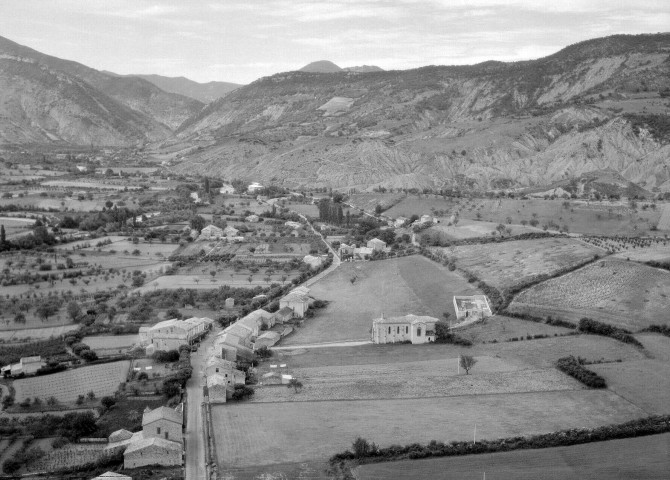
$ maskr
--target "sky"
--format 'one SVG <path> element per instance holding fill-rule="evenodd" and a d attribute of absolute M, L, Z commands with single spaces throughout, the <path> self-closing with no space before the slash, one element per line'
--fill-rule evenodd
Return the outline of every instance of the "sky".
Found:
<path fill-rule="evenodd" d="M 0 0 L 0 35 L 46 54 L 77 61 L 93 68 L 124 74 L 152 73 L 169 76 L 183 76 L 199 82 L 216 80 L 245 84 L 264 76 L 298 69 L 312 61 L 330 60 L 340 66 L 376 65 L 386 69 L 406 69 L 429 65 L 453 65 L 472 64 L 488 60 L 513 61 L 533 59 L 551 54 L 568 45 L 592 38 L 621 33 L 637 34 L 670 31 L 670 0 L 235 0 Z"/>

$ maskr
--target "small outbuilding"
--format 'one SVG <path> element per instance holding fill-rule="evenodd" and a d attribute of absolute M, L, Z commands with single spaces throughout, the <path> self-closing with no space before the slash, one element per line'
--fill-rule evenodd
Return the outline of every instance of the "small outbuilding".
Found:
<path fill-rule="evenodd" d="M 272 331 L 266 331 L 261 335 L 257 338 L 254 344 L 254 350 L 258 350 L 260 348 L 264 347 L 268 347 L 268 348 L 273 346 L 280 340 L 281 336 L 279 333 Z"/>

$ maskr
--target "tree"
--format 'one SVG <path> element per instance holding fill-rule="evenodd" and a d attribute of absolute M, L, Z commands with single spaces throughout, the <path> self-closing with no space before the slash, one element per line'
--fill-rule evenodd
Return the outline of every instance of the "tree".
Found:
<path fill-rule="evenodd" d="M 80 306 L 77 302 L 73 300 L 73 301 L 69 302 L 67 306 L 67 312 L 71 319 L 76 322 L 76 321 L 81 315 L 82 311 Z"/>
<path fill-rule="evenodd" d="M 47 405 L 52 407 L 56 405 L 57 405 L 58 401 L 54 396 L 52 396 L 47 399 Z"/>
<path fill-rule="evenodd" d="M 116 400 L 112 397 L 110 396 L 106 396 L 101 399 L 101 403 L 105 409 L 109 410 L 110 408 L 116 404 Z"/>
<path fill-rule="evenodd" d="M 466 371 L 466 375 L 468 375 L 471 368 L 473 368 L 477 361 L 473 356 L 467 355 L 461 355 L 459 358 L 459 363 L 461 368 L 462 368 Z"/>
<path fill-rule="evenodd" d="M 20 312 L 16 314 L 14 318 L 14 322 L 17 323 L 25 324 L 26 322 L 26 318 L 24 314 L 25 313 Z"/>
<path fill-rule="evenodd" d="M 374 443 L 370 443 L 365 438 L 359 437 L 353 442 L 352 446 L 353 452 L 356 458 L 364 458 L 376 452 L 378 448 Z"/>
<path fill-rule="evenodd" d="M 95 394 L 92 390 L 87 393 L 87 398 L 90 400 L 94 400 L 95 398 Z"/>
<path fill-rule="evenodd" d="M 268 358 L 272 356 L 272 350 L 266 345 L 264 345 L 256 351 L 257 356 L 260 358 Z"/>
<path fill-rule="evenodd" d="M 36 312 L 39 317 L 43 319 L 43 321 L 47 321 L 49 317 L 53 315 L 58 312 L 58 307 L 55 303 L 48 300 L 43 301 L 36 307 Z"/>
<path fill-rule="evenodd" d="M 192 229 L 196 230 L 199 232 L 204 228 L 206 224 L 206 220 L 201 216 L 200 215 L 196 215 L 190 219 L 190 224 Z"/>
<path fill-rule="evenodd" d="M 6 242 L 6 234 L 4 224 L 2 225 L 0 225 L 0 245 L 4 245 Z"/>
<path fill-rule="evenodd" d="M 288 388 L 293 388 L 295 393 L 299 393 L 298 392 L 303 386 L 303 385 L 298 379 L 294 378 L 292 378 L 287 385 Z"/>

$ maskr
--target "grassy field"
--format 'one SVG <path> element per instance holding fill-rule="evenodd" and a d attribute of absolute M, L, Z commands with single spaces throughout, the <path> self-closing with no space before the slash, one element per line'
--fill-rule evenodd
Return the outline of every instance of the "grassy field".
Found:
<path fill-rule="evenodd" d="M 516 225 L 536 219 L 540 228 L 552 222 L 560 227 L 567 226 L 569 232 L 604 235 L 645 235 L 658 224 L 662 209 L 632 210 L 623 202 L 588 202 L 579 200 L 551 199 L 471 199 L 446 198 L 430 195 L 415 196 L 411 194 L 383 213 L 392 218 L 402 216 L 409 217 L 414 214 L 421 215 L 425 214 L 436 215 L 443 220 L 458 212 L 461 219 L 480 220 L 492 223 L 496 225 L 502 223 Z M 389 200 L 392 194 L 374 194 L 377 204 Z M 368 210 L 375 209 L 373 204 Z M 366 205 L 373 203 L 369 200 Z"/>
<path fill-rule="evenodd" d="M 113 394 L 118 388 L 120 383 L 125 382 L 130 362 L 128 361 L 120 361 L 68 370 L 64 372 L 43 376 L 23 379 L 14 381 L 13 385 L 16 391 L 16 401 L 20 402 L 26 398 L 40 397 L 43 401 L 52 396 L 62 403 L 74 402 L 78 395 L 85 395 L 90 391 L 94 391 L 97 397 Z"/>
<path fill-rule="evenodd" d="M 139 335 L 135 334 L 129 335 L 110 335 L 90 336 L 82 338 L 82 342 L 90 346 L 92 350 L 106 349 L 110 349 L 128 347 L 139 342 Z"/>
<path fill-rule="evenodd" d="M 642 360 L 615 363 L 590 365 L 589 368 L 605 378 L 610 389 L 650 414 L 670 414 L 670 363 L 658 360 L 646 359 Z"/>
<path fill-rule="evenodd" d="M 500 243 L 468 245 L 453 247 L 433 247 L 433 251 L 439 251 L 448 258 L 456 260 L 456 266 L 471 272 L 488 283 L 498 288 L 507 288 L 540 274 L 550 274 L 562 268 L 580 264 L 591 258 L 596 254 L 603 253 L 598 249 L 569 238 L 541 238 L 543 239 L 511 241 Z"/>
<path fill-rule="evenodd" d="M 288 402 L 270 403 L 260 406 L 256 404 L 222 405 L 212 407 L 213 426 L 216 437 L 217 454 L 220 468 L 249 466 L 278 463 L 323 460 L 350 447 L 357 436 L 363 436 L 381 445 L 402 444 L 417 442 L 464 440 L 471 439 L 475 423 L 479 438 L 498 438 L 510 436 L 543 433 L 565 428 L 590 427 L 629 420 L 644 416 L 644 412 L 611 392 L 587 390 L 574 391 L 453 397 L 421 399 L 302 402 Z"/>
<path fill-rule="evenodd" d="M 633 262 L 617 260 L 602 260 L 571 273 L 536 285 L 518 295 L 509 307 L 512 312 L 529 312 L 540 315 L 554 314 L 566 319 L 575 320 L 586 317 L 635 330 L 656 323 L 665 323 L 667 319 L 668 292 L 670 292 L 670 273 Z"/>
<path fill-rule="evenodd" d="M 394 479 L 401 480 L 428 478 L 435 480 L 457 479 L 462 480 L 481 480 L 484 474 L 492 480 L 529 480 L 533 479 L 560 480 L 578 479 L 589 480 L 629 480 L 633 479 L 658 480 L 666 479 L 670 468 L 670 434 L 658 435 L 593 443 L 574 446 L 465 456 L 371 464 L 355 468 L 356 478 L 362 480 Z"/>
<path fill-rule="evenodd" d="M 469 395 L 571 390 L 582 389 L 581 384 L 554 369 L 535 369 L 496 358 L 479 356 L 470 376 L 461 369 L 458 374 L 458 357 L 430 361 L 369 365 L 363 365 L 305 368 L 291 368 L 290 360 L 286 362 L 291 375 L 300 379 L 304 386 L 298 394 L 287 388 L 277 388 L 273 386 L 257 387 L 252 402 L 298 402 L 332 400 L 361 400 L 407 398 L 425 398 Z"/>
<path fill-rule="evenodd" d="M 558 335 L 563 335 L 573 331 L 572 329 L 557 327 L 540 323 L 527 321 L 509 317 L 497 316 L 485 318 L 483 322 L 476 323 L 471 325 L 466 328 L 458 329 L 456 333 L 460 336 L 466 338 L 475 343 L 490 342 L 494 341 L 498 342 L 502 342 L 510 340 L 514 338 L 525 338 L 529 336 L 542 335 L 547 335 L 551 337 Z"/>
<path fill-rule="evenodd" d="M 59 336 L 71 331 L 77 330 L 80 326 L 76 324 L 68 324 L 70 325 L 43 327 L 39 328 L 23 328 L 19 330 L 0 330 L 0 339 L 6 342 L 12 342 L 32 340 L 41 340 Z M 16 324 L 9 324 L 5 323 L 0 325 L 0 328 L 12 326 L 16 328 Z"/>
<path fill-rule="evenodd" d="M 462 219 L 455 225 L 449 225 L 448 220 L 443 218 L 440 222 L 445 222 L 436 225 L 425 231 L 424 235 L 428 235 L 429 238 L 444 241 L 459 240 L 480 237 L 487 237 L 500 234 L 496 230 L 498 223 L 467 219 Z M 543 230 L 534 227 L 519 225 L 506 225 L 510 230 L 510 235 L 519 235 L 525 233 L 536 232 L 540 232 Z"/>
<path fill-rule="evenodd" d="M 452 300 L 453 295 L 468 295 L 479 293 L 477 289 L 458 274 L 421 256 L 410 256 L 383 261 L 344 263 L 336 270 L 316 283 L 311 288 L 311 295 L 318 299 L 330 301 L 329 305 L 314 318 L 306 320 L 305 324 L 284 341 L 285 345 L 305 344 L 322 342 L 369 339 L 372 320 L 383 314 L 389 316 L 412 314 L 442 317 L 443 311 L 455 316 Z"/>

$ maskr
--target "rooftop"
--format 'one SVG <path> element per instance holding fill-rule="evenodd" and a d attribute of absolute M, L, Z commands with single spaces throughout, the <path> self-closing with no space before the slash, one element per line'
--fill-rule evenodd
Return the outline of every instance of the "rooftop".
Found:
<path fill-rule="evenodd" d="M 182 413 L 170 408 L 162 406 L 148 412 L 144 413 L 142 423 L 143 426 L 153 422 L 160 419 L 165 419 L 177 423 L 181 425 L 183 422 L 183 418 Z"/>
<path fill-rule="evenodd" d="M 124 455 L 138 451 L 151 446 L 156 446 L 170 450 L 177 451 L 181 452 L 182 448 L 181 444 L 175 441 L 166 440 L 161 438 L 152 437 L 150 438 L 144 438 L 130 444 L 124 453 Z"/>
<path fill-rule="evenodd" d="M 404 316 L 388 317 L 383 316 L 379 318 L 373 319 L 373 324 L 405 324 L 428 323 L 435 323 L 439 321 L 437 318 L 428 316 L 420 316 L 409 314 Z"/>

